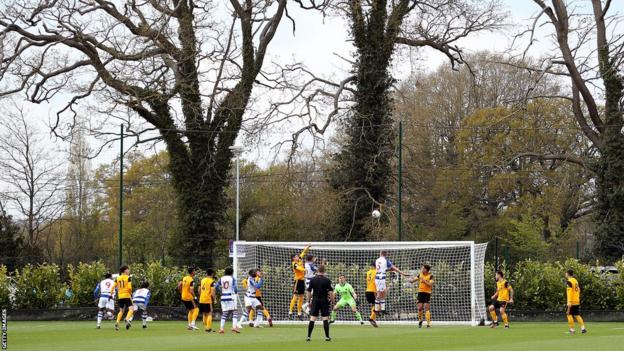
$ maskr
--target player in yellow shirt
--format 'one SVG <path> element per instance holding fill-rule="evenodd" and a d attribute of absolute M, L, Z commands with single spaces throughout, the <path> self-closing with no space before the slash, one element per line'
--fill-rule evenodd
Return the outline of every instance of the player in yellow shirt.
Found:
<path fill-rule="evenodd" d="M 215 288 L 214 270 L 208 269 L 206 272 L 207 276 L 201 280 L 200 287 L 199 310 L 202 314 L 204 328 L 206 332 L 212 332 L 212 319 L 213 303 L 216 299 Z"/>
<path fill-rule="evenodd" d="M 504 323 L 505 328 L 509 328 L 509 324 L 508 317 L 506 313 L 506 309 L 508 304 L 513 304 L 513 294 L 514 294 L 512 286 L 504 279 L 503 271 L 497 271 L 495 276 L 496 280 L 497 289 L 495 293 L 491 298 L 494 300 L 493 304 L 489 306 L 489 311 L 492 318 L 492 323 L 491 328 L 494 328 L 499 325 L 498 320 L 496 313 L 496 309 L 499 309 L 502 318 Z"/>
<path fill-rule="evenodd" d="M 262 311 L 264 316 L 268 320 L 269 327 L 273 327 L 273 322 L 270 314 L 266 306 L 262 300 L 262 292 L 259 287 L 256 291 L 256 296 L 257 300 L 261 303 L 262 307 Z M 258 284 L 262 278 L 263 273 L 259 268 L 256 273 L 257 274 L 255 280 Z M 253 308 L 249 314 L 249 320 L 253 321 L 254 319 L 255 310 Z M 244 279 L 242 283 L 245 290 L 247 288 L 247 283 Z M 250 322 L 250 326 L 253 326 L 253 322 L 251 322 Z"/>
<path fill-rule="evenodd" d="M 178 289 L 181 294 L 181 299 L 183 303 L 187 310 L 187 319 L 188 323 L 187 328 L 189 330 L 195 330 L 199 329 L 195 326 L 195 322 L 197 318 L 199 313 L 199 309 L 195 301 L 196 297 L 194 289 L 194 284 L 195 268 L 191 266 L 188 270 L 188 275 L 184 277 L 182 281 L 178 285 Z"/>
<path fill-rule="evenodd" d="M 292 320 L 294 306 L 297 304 L 297 315 L 300 320 L 303 320 L 302 309 L 305 291 L 305 266 L 303 262 L 302 262 L 307 253 L 310 248 L 310 245 L 307 245 L 299 255 L 291 255 L 291 266 L 294 274 L 293 295 L 290 303 L 288 317 Z"/>
<path fill-rule="evenodd" d="M 432 289 L 434 283 L 433 276 L 430 272 L 430 265 L 425 264 L 421 267 L 421 271 L 413 280 L 412 278 L 411 283 L 418 281 L 419 284 L 418 287 L 417 304 L 418 310 L 419 328 L 421 328 L 423 323 L 423 310 L 425 310 L 425 316 L 427 324 L 427 328 L 430 328 L 431 317 L 430 308 L 430 304 Z"/>
<path fill-rule="evenodd" d="M 375 286 L 376 267 L 375 262 L 371 262 L 369 270 L 366 273 L 366 287 L 365 296 L 367 301 L 371 306 L 371 313 L 369 319 L 370 324 L 374 327 L 378 327 L 376 320 L 375 306 L 376 294 L 376 284 Z"/>
<path fill-rule="evenodd" d="M 114 296 L 115 289 L 118 289 L 117 297 L 120 311 L 118 312 L 114 329 L 119 330 L 119 323 L 127 310 L 126 321 L 126 329 L 129 329 L 133 314 L 133 309 L 129 308 L 133 306 L 132 299 L 132 286 L 131 279 L 129 275 L 130 270 L 128 266 L 122 266 L 120 269 L 120 275 L 116 279 L 111 290 Z"/>
<path fill-rule="evenodd" d="M 568 269 L 565 274 L 567 289 L 566 287 L 567 304 L 567 308 L 566 313 L 569 326 L 569 330 L 570 334 L 575 334 L 574 325 L 574 317 L 580 326 L 583 334 L 587 332 L 584 323 L 583 319 L 580 314 L 580 288 L 579 284 L 577 280 L 574 276 L 573 270 Z"/>

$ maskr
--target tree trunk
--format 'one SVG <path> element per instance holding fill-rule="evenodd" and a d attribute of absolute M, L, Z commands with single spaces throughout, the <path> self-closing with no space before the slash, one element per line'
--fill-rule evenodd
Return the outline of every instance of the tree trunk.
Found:
<path fill-rule="evenodd" d="M 360 8 L 353 8 L 353 35 L 357 53 L 357 60 L 355 64 L 356 78 L 354 82 L 356 89 L 354 108 L 346 123 L 347 143 L 335 158 L 337 165 L 331 180 L 332 186 L 343 193 L 343 203 L 339 217 L 338 240 L 365 240 L 371 237 L 371 211 L 385 203 L 391 182 L 392 168 L 392 161 L 394 157 L 393 140 L 395 135 L 392 116 L 392 102 L 389 91 L 393 82 L 389 70 L 397 30 L 403 18 L 393 16 L 388 20 L 385 1 L 381 1 L 376 8 L 372 8 L 365 21 Z"/>

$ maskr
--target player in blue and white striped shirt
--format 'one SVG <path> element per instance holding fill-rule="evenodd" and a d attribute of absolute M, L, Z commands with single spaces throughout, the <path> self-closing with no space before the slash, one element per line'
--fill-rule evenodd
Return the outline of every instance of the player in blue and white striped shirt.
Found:
<path fill-rule="evenodd" d="M 229 267 L 224 270 L 224 276 L 220 278 L 215 289 L 221 293 L 221 305 L 222 313 L 219 333 L 223 334 L 225 323 L 231 314 L 232 317 L 232 332 L 236 333 L 240 333 L 240 331 L 237 327 L 238 322 L 237 297 L 238 289 L 237 291 L 236 281 L 233 276 L 233 268 Z"/>
<path fill-rule="evenodd" d="M 103 280 L 99 283 L 97 285 L 93 292 L 95 301 L 97 301 L 98 305 L 97 324 L 96 328 L 100 329 L 102 319 L 105 311 L 109 312 L 112 315 L 114 312 L 114 291 L 112 288 L 114 284 L 111 273 L 106 273 Z"/>
<path fill-rule="evenodd" d="M 138 290 L 135 291 L 132 297 L 133 306 L 131 306 L 134 312 L 133 316 L 137 313 L 138 309 L 142 311 L 142 327 L 147 329 L 147 309 L 151 295 L 148 282 L 143 282 Z M 130 329 L 132 318 L 126 323 L 126 329 Z"/>

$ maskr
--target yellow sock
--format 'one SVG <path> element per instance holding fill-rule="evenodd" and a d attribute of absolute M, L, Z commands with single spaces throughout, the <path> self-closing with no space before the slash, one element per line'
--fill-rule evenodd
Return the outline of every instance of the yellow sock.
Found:
<path fill-rule="evenodd" d="M 268 319 L 271 318 L 270 314 L 268 310 L 269 309 L 264 308 L 266 309 L 262 309 L 264 310 L 262 311 L 264 316 Z"/>
<path fill-rule="evenodd" d="M 371 308 L 371 313 L 369 318 L 372 320 L 375 320 L 376 319 L 376 315 L 374 306 L 372 307 Z"/>
<path fill-rule="evenodd" d="M 418 320 L 421 321 L 422 321 L 422 317 L 423 315 L 422 310 L 419 310 L 418 313 Z"/>
<path fill-rule="evenodd" d="M 508 325 L 508 317 L 506 313 L 501 313 L 501 316 L 503 321 L 505 325 Z"/>
<path fill-rule="evenodd" d="M 206 319 L 206 329 L 211 329 L 212 327 L 212 318 L 213 320 L 212 314 L 208 314 L 208 315 Z"/>
<path fill-rule="evenodd" d="M 568 324 L 570 329 L 574 329 L 574 321 L 573 316 L 569 315 L 565 316 L 567 317 Z"/>
<path fill-rule="evenodd" d="M 207 329 L 207 316 L 204 312 L 202 315 L 202 323 L 204 327 L 204 329 Z"/>
<path fill-rule="evenodd" d="M 253 309 L 249 312 L 249 317 L 247 318 L 251 321 L 254 320 L 255 314 L 255 310 Z"/>
<path fill-rule="evenodd" d="M 293 296 L 290 303 L 289 309 L 289 313 L 292 313 L 295 305 L 297 301 L 297 295 L 293 295 Z"/>
<path fill-rule="evenodd" d="M 579 315 L 577 315 L 576 318 L 576 320 L 579 324 L 581 328 L 582 329 L 586 328 L 585 327 L 583 318 Z"/>
<path fill-rule="evenodd" d="M 199 308 L 196 307 L 196 308 L 191 311 L 191 323 L 193 323 L 194 324 L 199 314 Z"/>
<path fill-rule="evenodd" d="M 430 324 L 431 320 L 431 315 L 429 310 L 428 309 L 425 313 L 425 317 L 428 325 Z"/>
<path fill-rule="evenodd" d="M 495 311 L 490 311 L 490 315 L 492 319 L 492 321 L 497 322 L 497 316 Z"/>
<path fill-rule="evenodd" d="M 132 319 L 133 315 L 133 309 L 129 309 L 127 314 L 126 317 L 126 321 L 130 321 Z"/>
<path fill-rule="evenodd" d="M 299 295 L 298 297 L 297 304 L 297 310 L 298 314 L 301 314 L 302 310 L 302 308 L 304 297 L 303 295 Z"/>
<path fill-rule="evenodd" d="M 116 323 L 118 324 L 122 318 L 123 316 L 123 310 L 120 310 L 118 314 L 117 313 Z"/>
<path fill-rule="evenodd" d="M 187 316 L 187 321 L 189 326 L 191 325 L 192 317 L 192 312 L 193 314 L 192 310 L 190 311 L 188 311 Z"/>

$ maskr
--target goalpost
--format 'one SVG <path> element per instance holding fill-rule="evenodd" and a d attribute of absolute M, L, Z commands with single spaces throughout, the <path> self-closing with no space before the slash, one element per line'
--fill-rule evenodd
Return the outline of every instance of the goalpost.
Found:
<path fill-rule="evenodd" d="M 344 274 L 357 293 L 358 310 L 367 321 L 371 306 L 365 300 L 365 275 L 371 263 L 379 257 L 380 250 L 386 250 L 388 259 L 396 266 L 404 272 L 414 276 L 418 273 L 422 264 L 429 264 L 435 282 L 431 300 L 432 324 L 458 324 L 477 325 L 481 319 L 486 319 L 486 309 L 484 291 L 484 261 L 487 244 L 476 244 L 471 241 L 450 241 L 448 242 L 312 242 L 310 253 L 315 256 L 318 264 L 325 262 L 328 277 L 337 285 L 338 274 Z M 248 270 L 252 268 L 259 268 L 264 272 L 262 294 L 263 301 L 275 322 L 297 323 L 288 319 L 289 304 L 293 293 L 293 273 L 291 269 L 291 254 L 300 254 L 307 243 L 300 242 L 257 242 L 235 241 L 232 246 L 234 274 L 239 281 L 246 278 Z M 417 323 L 417 283 L 409 285 L 407 277 L 400 277 L 395 272 L 387 276 L 386 314 L 377 321 L 381 323 L 404 324 Z M 349 307 L 339 310 L 337 320 L 341 322 L 356 323 L 355 318 Z"/>

